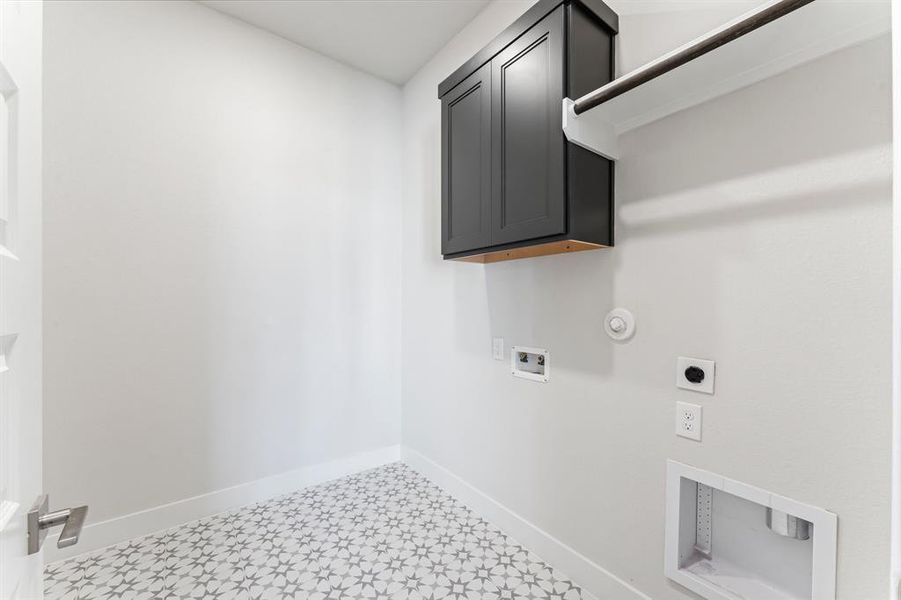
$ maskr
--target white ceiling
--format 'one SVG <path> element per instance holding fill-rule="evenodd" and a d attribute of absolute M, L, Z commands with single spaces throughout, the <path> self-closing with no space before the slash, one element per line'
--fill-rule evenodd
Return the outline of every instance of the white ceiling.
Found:
<path fill-rule="evenodd" d="M 396 84 L 403 84 L 487 4 L 487 0 L 202 0 L 202 4 L 274 33 L 291 41 Z"/>

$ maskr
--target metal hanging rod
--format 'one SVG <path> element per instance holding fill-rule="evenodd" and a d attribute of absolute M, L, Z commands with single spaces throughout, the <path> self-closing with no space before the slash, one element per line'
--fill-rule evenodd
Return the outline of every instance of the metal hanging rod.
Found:
<path fill-rule="evenodd" d="M 573 109 L 577 115 L 619 96 L 637 87 L 671 71 L 715 49 L 747 34 L 810 3 L 815 0 L 776 0 L 712 32 L 617 79 L 600 88 L 581 97 L 574 102 Z"/>

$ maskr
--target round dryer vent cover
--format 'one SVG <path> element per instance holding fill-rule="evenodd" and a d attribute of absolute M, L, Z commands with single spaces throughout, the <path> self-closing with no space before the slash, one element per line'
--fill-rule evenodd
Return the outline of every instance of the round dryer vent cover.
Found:
<path fill-rule="evenodd" d="M 606 316 L 604 322 L 604 327 L 607 334 L 610 338 L 616 341 L 625 341 L 629 339 L 634 335 L 635 329 L 635 318 L 629 310 L 621 308 L 617 308 L 610 311 Z"/>

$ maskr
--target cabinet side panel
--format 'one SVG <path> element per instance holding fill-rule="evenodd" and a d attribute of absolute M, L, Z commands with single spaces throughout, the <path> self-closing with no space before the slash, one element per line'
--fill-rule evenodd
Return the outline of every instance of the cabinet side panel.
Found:
<path fill-rule="evenodd" d="M 610 246 L 614 244 L 613 233 L 614 162 L 573 144 L 567 143 L 566 157 L 567 163 L 568 231 L 571 238 Z M 613 80 L 614 34 L 600 20 L 578 3 L 567 5 L 566 19 L 567 29 L 567 73 L 566 88 L 568 97 L 577 98 L 598 88 Z"/>
<path fill-rule="evenodd" d="M 596 89 L 611 81 L 613 76 L 613 34 L 596 18 L 578 3 L 567 5 L 567 84 L 566 91 L 567 97 L 575 99 Z"/>
<path fill-rule="evenodd" d="M 569 212 L 569 238 L 609 246 L 614 246 L 613 225 L 613 183 L 614 163 L 590 151 L 573 144 L 567 144 Z"/>

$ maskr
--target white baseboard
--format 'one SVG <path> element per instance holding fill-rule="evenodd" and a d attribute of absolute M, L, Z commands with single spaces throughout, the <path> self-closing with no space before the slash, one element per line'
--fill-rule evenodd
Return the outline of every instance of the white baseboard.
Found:
<path fill-rule="evenodd" d="M 584 590 L 601 599 L 632 600 L 652 600 L 648 596 L 567 545 L 536 526 L 447 469 L 417 451 L 405 446 L 402 450 L 402 458 L 404 462 L 427 477 L 474 510 L 478 514 L 498 527 L 517 541 L 580 585 Z"/>
<path fill-rule="evenodd" d="M 86 525 L 77 545 L 62 550 L 56 548 L 56 536 L 48 536 L 44 546 L 45 562 L 49 563 L 112 545 L 120 542 L 158 532 L 195 520 L 295 491 L 299 489 L 400 460 L 401 454 L 400 446 L 390 446 L 260 479 L 107 520 Z"/>

